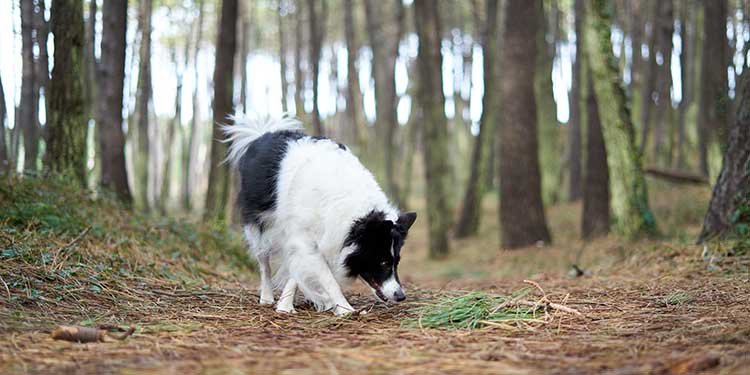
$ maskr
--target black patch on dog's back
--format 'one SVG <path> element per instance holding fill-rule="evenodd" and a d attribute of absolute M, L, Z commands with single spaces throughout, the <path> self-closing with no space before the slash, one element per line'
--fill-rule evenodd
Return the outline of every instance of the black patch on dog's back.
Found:
<path fill-rule="evenodd" d="M 254 224 L 263 229 L 260 219 L 261 214 L 274 208 L 277 198 L 277 188 L 281 162 L 286 153 L 289 143 L 305 137 L 303 133 L 296 131 L 278 131 L 280 132 L 267 133 L 252 142 L 240 160 L 239 167 L 241 182 L 241 187 L 238 197 L 238 204 L 241 210 L 242 221 L 246 224 Z"/>

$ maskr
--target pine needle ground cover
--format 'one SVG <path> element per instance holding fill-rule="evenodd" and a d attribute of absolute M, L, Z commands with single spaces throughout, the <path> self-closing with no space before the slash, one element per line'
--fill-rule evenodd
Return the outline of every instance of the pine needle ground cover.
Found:
<path fill-rule="evenodd" d="M 589 244 L 583 256 L 576 256 L 577 243 L 563 240 L 555 246 L 512 253 L 497 252 L 486 236 L 461 243 L 461 251 L 440 262 L 425 262 L 426 225 L 419 223 L 409 241 L 400 272 L 408 293 L 407 303 L 396 305 L 375 304 L 368 289 L 355 287 L 349 300 L 361 312 L 341 319 L 302 305 L 296 314 L 276 314 L 272 307 L 257 305 L 257 280 L 243 256 L 239 231 L 164 219 L 139 217 L 95 194 L 75 192 L 59 181 L 10 180 L 0 182 L 0 373 L 184 374 L 197 373 L 284 373 L 291 374 L 348 373 L 453 374 L 457 373 L 570 374 L 745 374 L 750 365 L 750 279 L 748 258 L 715 248 L 705 249 L 677 240 L 628 243 L 612 237 Z M 136 328 L 127 339 L 81 344 L 51 339 L 51 333 L 60 325 Z M 553 231 L 562 233 L 566 223 L 576 221 L 573 207 L 552 210 Z M 586 274 L 572 279 L 568 274 L 570 262 L 578 259 Z"/>

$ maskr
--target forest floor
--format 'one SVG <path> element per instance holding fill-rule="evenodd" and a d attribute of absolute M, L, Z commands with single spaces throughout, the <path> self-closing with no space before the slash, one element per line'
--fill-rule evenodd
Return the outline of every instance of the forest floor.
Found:
<path fill-rule="evenodd" d="M 236 264 L 242 255 L 213 255 L 217 248 L 236 250 L 242 244 L 231 232 L 220 235 L 166 221 L 151 221 L 121 213 L 116 206 L 88 202 L 86 197 L 72 197 L 55 186 L 35 184 L 26 196 L 4 184 L 0 190 L 0 373 L 207 373 L 300 373 L 389 373 L 416 374 L 434 373 L 681 374 L 686 373 L 741 374 L 750 370 L 750 257 L 740 254 L 729 255 L 717 244 L 707 249 L 692 245 L 709 193 L 706 187 L 654 189 L 652 201 L 664 238 L 629 243 L 612 236 L 586 244 L 576 241 L 580 204 L 558 205 L 549 210 L 550 227 L 556 236 L 552 245 L 515 251 L 498 251 L 495 199 L 488 200 L 480 237 L 454 242 L 452 255 L 443 261 L 426 260 L 426 222 L 418 222 L 405 247 L 400 273 L 408 292 L 407 302 L 397 305 L 374 304 L 371 295 L 359 285 L 350 292 L 352 305 L 369 313 L 340 318 L 302 306 L 294 315 L 277 314 L 272 307 L 258 305 L 254 273 Z M 537 319 L 514 321 L 471 330 L 420 328 L 420 308 L 445 296 L 478 291 L 508 295 L 526 285 L 524 279 L 536 281 L 549 299 L 581 312 L 581 316 L 557 310 L 542 312 Z M 137 328 L 128 339 L 82 344 L 51 340 L 50 333 L 57 325 L 93 325 L 112 324 Z M 95 208 L 59 211 L 58 202 L 78 202 Z M 573 263 L 584 270 L 584 275 L 570 275 Z"/>

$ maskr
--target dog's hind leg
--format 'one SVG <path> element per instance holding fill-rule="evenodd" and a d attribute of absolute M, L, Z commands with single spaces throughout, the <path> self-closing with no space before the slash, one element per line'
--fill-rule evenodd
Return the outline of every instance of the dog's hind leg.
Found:
<path fill-rule="evenodd" d="M 270 253 L 271 249 L 268 243 L 262 239 L 261 231 L 256 226 L 247 224 L 244 228 L 246 238 L 248 242 L 250 252 L 256 260 L 259 266 L 260 282 L 260 305 L 272 305 L 274 301 L 273 289 L 271 281 Z"/>
<path fill-rule="evenodd" d="M 286 283 L 284 287 L 276 308 L 276 311 L 282 313 L 296 313 L 294 306 L 294 299 L 296 294 L 297 288 L 297 282 L 291 277 Z"/>

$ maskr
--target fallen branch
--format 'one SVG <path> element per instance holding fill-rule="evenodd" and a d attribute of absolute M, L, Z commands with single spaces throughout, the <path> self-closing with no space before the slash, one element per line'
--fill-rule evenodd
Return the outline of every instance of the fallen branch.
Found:
<path fill-rule="evenodd" d="M 694 174 L 689 172 L 670 170 L 666 170 L 651 166 L 652 167 L 646 167 L 644 171 L 651 176 L 677 183 L 700 184 L 709 184 L 707 177 L 699 174 Z"/>
<path fill-rule="evenodd" d="M 106 337 L 109 336 L 118 340 L 123 340 L 130 336 L 135 332 L 134 326 L 126 330 L 116 326 L 109 326 L 105 325 L 96 328 L 75 326 L 58 326 L 51 334 L 52 339 L 81 343 L 101 342 L 105 342 Z M 120 335 L 113 335 L 108 333 L 108 329 L 123 331 L 125 332 Z"/>

